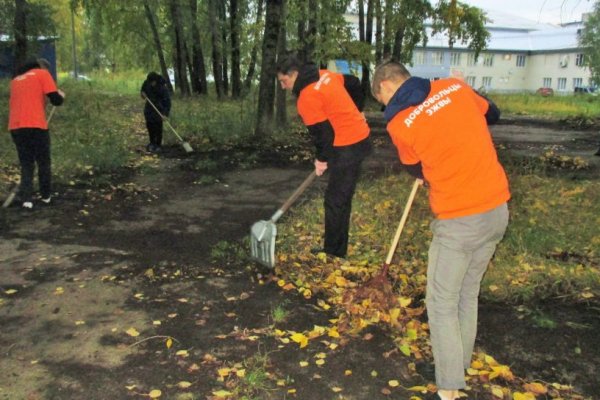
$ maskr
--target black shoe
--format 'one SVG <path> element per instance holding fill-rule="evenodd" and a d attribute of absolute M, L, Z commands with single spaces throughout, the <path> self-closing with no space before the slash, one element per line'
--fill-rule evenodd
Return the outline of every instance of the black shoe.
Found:
<path fill-rule="evenodd" d="M 434 364 L 427 362 L 420 362 L 415 364 L 415 369 L 417 373 L 418 374 L 422 377 L 429 382 L 435 382 L 435 368 Z"/>

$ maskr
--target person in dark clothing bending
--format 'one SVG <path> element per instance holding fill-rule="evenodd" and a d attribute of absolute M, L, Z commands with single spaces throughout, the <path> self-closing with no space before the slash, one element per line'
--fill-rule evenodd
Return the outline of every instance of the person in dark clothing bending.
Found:
<path fill-rule="evenodd" d="M 16 73 L 10 84 L 9 117 L 9 129 L 17 150 L 21 168 L 21 178 L 19 192 L 23 209 L 33 209 L 33 176 L 36 164 L 38 168 L 38 177 L 40 189 L 41 200 L 43 204 L 51 204 L 51 167 L 50 138 L 45 110 L 47 97 L 53 106 L 60 106 L 63 102 L 65 93 L 58 89 L 54 80 L 48 71 L 50 65 L 46 59 L 28 60 L 17 69 Z"/>
<path fill-rule="evenodd" d="M 145 100 L 144 115 L 149 135 L 149 143 L 146 148 L 148 152 L 157 152 L 161 150 L 163 129 L 163 118 L 169 116 L 171 105 L 170 95 L 166 85 L 166 81 L 162 76 L 155 72 L 150 72 L 141 87 L 141 97 Z M 154 107 L 161 113 L 159 114 Z"/>
<path fill-rule="evenodd" d="M 344 75 L 326 70 L 319 70 L 315 64 L 301 64 L 294 56 L 280 60 L 277 66 L 277 76 L 282 88 L 293 92 L 297 97 L 297 108 L 300 116 L 312 135 L 316 149 L 315 170 L 318 177 L 328 170 L 330 174 L 324 200 L 325 216 L 325 233 L 323 249 L 316 249 L 312 252 L 322 252 L 339 257 L 345 257 L 347 252 L 349 227 L 352 201 L 362 162 L 371 150 L 369 139 L 370 130 L 362 111 L 364 103 L 364 96 L 359 79 L 351 75 Z"/>

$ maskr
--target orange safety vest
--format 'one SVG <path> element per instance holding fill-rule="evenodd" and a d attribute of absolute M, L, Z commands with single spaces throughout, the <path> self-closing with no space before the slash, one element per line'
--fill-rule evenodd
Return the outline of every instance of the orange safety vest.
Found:
<path fill-rule="evenodd" d="M 12 80 L 10 85 L 9 116 L 9 130 L 13 130 L 23 128 L 31 128 L 48 129 L 48 126 L 45 113 L 46 95 L 57 91 L 57 88 L 53 78 L 47 70 L 34 68 L 28 71 L 23 74 L 16 77 Z"/>
<path fill-rule="evenodd" d="M 319 70 L 320 79 L 316 82 L 310 84 L 301 90 L 297 102 L 297 110 L 305 125 L 308 126 L 329 120 L 334 130 L 334 147 L 351 145 L 361 141 L 369 136 L 370 129 L 363 114 L 357 108 L 344 86 L 344 75 L 326 70 Z"/>
<path fill-rule="evenodd" d="M 486 100 L 477 94 L 464 82 L 454 79 L 442 79 L 431 83 L 431 91 L 425 100 L 419 105 L 409 107 L 396 114 L 387 127 L 389 133 L 398 150 L 402 164 L 416 164 L 421 162 L 423 174 L 430 187 L 429 195 L 431 208 L 439 219 L 446 219 L 472 215 L 490 210 L 508 201 L 510 197 L 508 182 L 505 172 L 498 160 L 496 152 L 485 118 L 485 114 L 489 106 Z"/>

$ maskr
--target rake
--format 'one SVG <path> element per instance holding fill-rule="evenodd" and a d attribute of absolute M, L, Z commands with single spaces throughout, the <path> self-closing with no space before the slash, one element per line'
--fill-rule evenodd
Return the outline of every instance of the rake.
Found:
<path fill-rule="evenodd" d="M 191 145 L 181 137 L 170 123 L 167 117 L 163 115 L 147 96 L 144 93 L 144 98 L 154 109 L 162 119 L 173 132 L 180 142 L 182 146 L 186 153 L 191 153 L 194 151 Z"/>
<path fill-rule="evenodd" d="M 275 265 L 275 242 L 277 231 L 276 222 L 290 207 L 313 181 L 316 177 L 316 173 L 314 170 L 302 183 L 296 190 L 272 216 L 268 221 L 262 220 L 253 224 L 250 235 L 251 247 L 251 258 L 261 264 L 273 269 Z"/>

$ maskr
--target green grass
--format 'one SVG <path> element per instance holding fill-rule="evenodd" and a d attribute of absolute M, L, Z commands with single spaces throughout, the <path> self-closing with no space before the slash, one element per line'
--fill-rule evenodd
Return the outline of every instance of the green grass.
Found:
<path fill-rule="evenodd" d="M 271 313 L 271 317 L 273 321 L 274 325 L 285 321 L 288 317 L 290 313 L 288 309 L 286 308 L 287 304 L 287 301 L 285 301 L 281 303 L 272 308 Z"/>
<path fill-rule="evenodd" d="M 146 73 L 141 71 L 112 75 L 96 73 L 89 75 L 91 81 L 78 81 L 59 74 L 58 86 L 67 94 L 64 105 L 57 108 L 50 126 L 52 145 L 53 176 L 56 183 L 63 184 L 75 181 L 89 182 L 97 177 L 143 160 L 138 151 L 147 144 L 147 134 L 142 112 L 143 102 L 139 95 L 139 90 Z M 242 100 L 225 99 L 218 101 L 214 95 L 199 97 L 184 98 L 174 95 L 170 121 L 173 127 L 200 154 L 217 154 L 219 160 L 227 159 L 228 164 L 254 165 L 261 160 L 251 148 L 261 146 L 265 149 L 283 149 L 306 142 L 306 138 L 296 134 L 282 131 L 269 138 L 262 138 L 258 142 L 254 136 L 255 96 L 251 94 Z M 0 135 L 0 192 L 8 191 L 9 181 L 17 180 L 18 164 L 16 152 L 9 133 Z M 0 125 L 7 127 L 9 88 L 9 80 L 0 80 L 0 108 L 6 111 L 0 113 Z M 169 126 L 164 127 L 164 145 L 180 146 Z M 237 154 L 234 149 L 250 148 L 250 150 Z M 212 162 L 199 160 L 198 167 L 202 164 Z M 295 125 L 293 132 L 299 131 Z"/>
<path fill-rule="evenodd" d="M 498 106 L 504 114 L 512 114 L 563 118 L 580 116 L 581 117 L 596 118 L 600 116 L 600 97 L 592 96 L 576 96 L 572 95 L 541 97 L 543 96 L 528 94 L 500 94 L 494 93 L 489 96 Z"/>

